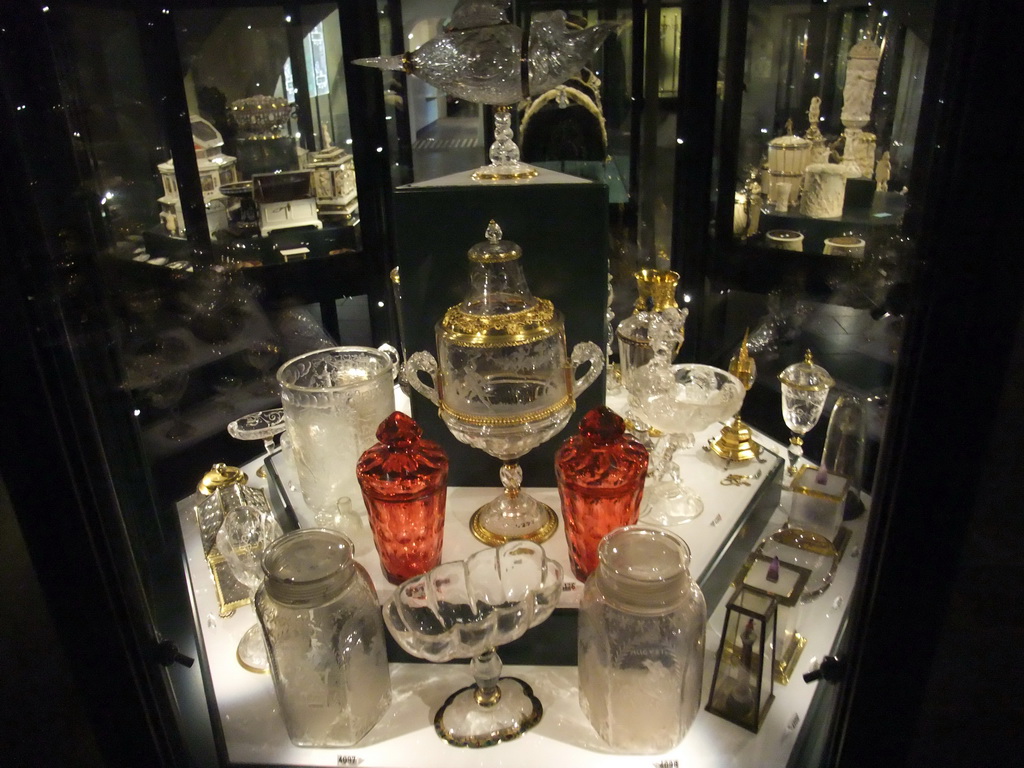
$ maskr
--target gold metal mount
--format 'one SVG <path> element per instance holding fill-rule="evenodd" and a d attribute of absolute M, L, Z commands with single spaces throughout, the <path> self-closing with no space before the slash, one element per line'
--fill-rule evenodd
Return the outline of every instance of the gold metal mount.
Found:
<path fill-rule="evenodd" d="M 475 171 L 472 175 L 473 180 L 521 180 L 533 178 L 539 175 L 539 171 L 535 168 L 527 166 L 521 170 L 512 172 L 508 171 L 502 172 L 488 168 Z M 495 169 L 501 166 L 494 166 Z"/>
<path fill-rule="evenodd" d="M 466 313 L 457 305 L 447 310 L 441 324 L 444 340 L 450 344 L 466 347 L 486 348 L 525 345 L 562 332 L 562 322 L 556 318 L 553 304 L 547 299 L 538 299 L 535 306 L 516 312 L 498 315 L 478 315 Z"/>
<path fill-rule="evenodd" d="M 486 545 L 494 547 L 500 546 L 512 540 L 525 540 L 542 543 L 550 539 L 558 527 L 558 518 L 553 509 L 549 506 L 535 499 L 541 511 L 546 517 L 544 524 L 534 532 L 515 536 L 508 536 L 494 533 L 485 527 L 480 520 L 488 505 L 484 505 L 475 511 L 470 520 L 470 529 L 474 537 Z"/>
<path fill-rule="evenodd" d="M 741 420 L 738 411 L 732 422 L 724 426 L 719 437 L 709 446 L 716 455 L 730 462 L 742 462 L 758 458 L 762 447 L 754 441 L 751 431 Z M 729 372 L 738 378 L 748 392 L 752 386 L 756 376 L 756 366 L 748 351 L 749 328 L 745 333 L 738 351 L 730 361 Z"/>
<path fill-rule="evenodd" d="M 711 449 L 715 454 L 728 461 L 735 462 L 742 462 L 757 458 L 761 452 L 761 447 L 753 438 L 750 428 L 737 416 L 732 422 L 724 426 L 719 437 L 710 445 Z"/>

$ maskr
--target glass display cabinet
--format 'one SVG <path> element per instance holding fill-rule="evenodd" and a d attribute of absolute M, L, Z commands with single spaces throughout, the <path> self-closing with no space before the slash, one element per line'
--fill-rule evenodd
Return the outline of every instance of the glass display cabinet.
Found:
<path fill-rule="evenodd" d="M 49 6 L 44 18 L 65 71 L 62 82 L 75 148 L 89 168 L 89 195 L 95 195 L 98 255 L 124 360 L 123 382 L 137 406 L 147 454 L 163 477 L 196 470 L 198 456 L 237 455 L 240 445 L 224 438 L 224 422 L 275 404 L 274 372 L 288 358 L 328 341 L 361 343 L 392 338 L 390 295 L 385 280 L 389 267 L 380 211 L 388 181 L 363 94 L 346 86 L 347 47 L 363 45 L 341 29 L 356 29 L 350 13 L 333 4 L 182 4 L 157 8 L 145 3 L 98 4 L 69 2 Z"/>
<path fill-rule="evenodd" d="M 38 763 L 193 766 L 274 765 L 635 765 L 638 755 L 611 753 L 581 711 L 575 640 L 582 583 L 567 572 L 550 619 L 501 650 L 507 673 L 528 680 L 546 715 L 523 737 L 482 750 L 458 750 L 435 737 L 430 717 L 467 676 L 459 665 L 420 663 L 389 644 L 391 703 L 379 723 L 355 747 L 310 749 L 290 743 L 270 679 L 238 664 L 237 644 L 253 618 L 249 605 L 224 610 L 224 563 L 215 563 L 196 519 L 195 486 L 216 461 L 240 466 L 285 528 L 318 526 L 269 415 L 247 443 L 228 435 L 228 423 L 279 404 L 275 370 L 306 351 L 341 344 L 400 343 L 395 189 L 478 167 L 491 141 L 493 109 L 453 98 L 412 75 L 361 68 L 353 60 L 411 50 L 433 38 L 451 19 L 451 0 L 362 0 L 347 2 L 14 0 L 0 6 L 0 234 L 0 321 L 8 351 L 0 387 L 8 418 L 0 452 L 0 504 L 8 548 L 23 540 L 28 577 L 0 568 L 5 585 L 38 582 L 41 599 L 17 602 L 15 627 L 38 619 L 51 633 L 16 632 L 23 657 L 42 648 L 73 672 L 61 681 L 42 664 L 11 709 L 54 708 L 23 741 Z M 976 147 L 1018 148 L 1009 121 L 993 120 L 987 85 L 1010 83 L 1002 59 L 1021 9 L 996 18 L 967 0 L 520 1 L 494 4 L 518 25 L 562 9 L 574 30 L 614 21 L 606 43 L 578 76 L 517 106 L 516 133 L 526 161 L 607 189 L 611 296 L 575 296 L 616 325 L 634 309 L 636 269 L 675 270 L 686 336 L 676 359 L 734 370 L 747 392 L 741 411 L 728 420 L 751 454 L 730 460 L 722 423 L 701 432 L 674 459 L 705 505 L 701 516 L 671 526 L 689 545 L 689 573 L 708 606 L 702 693 L 686 738 L 654 764 L 786 766 L 904 764 L 921 754 L 947 679 L 980 687 L 953 653 L 967 589 L 979 614 L 1011 603 L 1006 590 L 972 583 L 979 536 L 989 533 L 1020 490 L 1014 370 L 1024 354 L 1020 265 L 1008 202 L 1017 197 L 1004 155 Z M 458 561 L 481 549 L 468 520 L 497 488 L 449 487 L 442 560 Z M 708 705 L 718 651 L 735 678 L 757 670 L 756 716 L 718 717 Z M 383 603 L 393 592 L 366 526 L 351 533 L 356 555 Z M 784 402 L 780 373 L 810 359 L 823 373 Z M 80 744 L 56 733 L 57 714 L 81 713 Z M 542 546 L 548 557 L 568 564 L 568 546 L 560 530 Z M 810 423 L 800 455 L 785 446 L 796 417 Z M 977 649 L 1015 635 L 987 629 L 970 635 Z M 804 517 L 828 517 L 813 530 L 789 515 L 795 492 Z M 610 382 L 605 402 L 625 413 L 627 393 Z M 529 491 L 558 511 L 554 486 Z M 894 710 L 909 720 L 905 729 L 884 721 Z M 865 467 L 861 478 L 839 476 L 844 466 Z M 409 409 L 408 393 L 397 387 L 396 407 Z M 814 419 L 795 412 L 813 400 Z M 976 246 L 988 261 L 963 257 Z"/>

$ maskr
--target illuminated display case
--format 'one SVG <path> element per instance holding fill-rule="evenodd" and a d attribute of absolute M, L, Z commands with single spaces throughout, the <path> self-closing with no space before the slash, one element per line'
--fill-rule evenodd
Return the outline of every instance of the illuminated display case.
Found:
<path fill-rule="evenodd" d="M 42 677 L 11 698 L 11 711 L 33 713 L 47 703 L 93 737 L 69 738 L 55 716 L 24 725 L 38 765 L 97 755 L 110 765 L 456 764 L 633 765 L 637 757 L 607 754 L 579 713 L 571 637 L 581 584 L 571 580 L 539 643 L 509 649 L 508 666 L 525 669 L 549 710 L 548 720 L 516 742 L 473 754 L 434 743 L 427 710 L 440 691 L 455 690 L 465 670 L 392 658 L 398 701 L 367 744 L 313 755 L 287 743 L 267 680 L 219 658 L 236 647 L 235 624 L 220 616 L 188 496 L 215 460 L 228 460 L 264 475 L 276 509 L 288 499 L 288 475 L 279 453 L 264 463 L 262 442 L 230 441 L 223 427 L 237 416 L 277 404 L 270 379 L 284 359 L 340 340 L 339 300 L 364 296 L 365 342 L 401 344 L 395 297 L 439 289 L 388 280 L 397 261 L 393 189 L 479 166 L 490 142 L 488 109 L 457 102 L 408 75 L 358 68 L 352 59 L 408 50 L 434 37 L 452 11 L 450 1 L 248 2 L 17 0 L 0 6 L 1 192 L 0 313 L 8 353 L 0 385 L 9 421 L 0 449 L 3 520 L 20 533 L 38 599 L 18 602 L 18 622 L 40 613 L 52 629 L 44 642 L 28 631 L 15 653 Z M 703 698 L 694 729 L 665 763 L 711 764 L 738 754 L 758 765 L 907 764 L 910 753 L 936 755 L 944 741 L 917 742 L 961 689 L 1003 679 L 993 667 L 1010 632 L 962 627 L 950 618 L 952 599 L 1009 603 L 1011 586 L 976 589 L 977 537 L 1002 527 L 1019 489 L 1020 442 L 1007 436 L 1020 414 L 1012 377 L 1023 352 L 1020 260 L 1015 249 L 1012 120 L 995 111 L 1022 96 L 1004 61 L 1020 9 L 995 18 L 966 0 L 513 3 L 510 19 L 563 8 L 584 24 L 616 20 L 614 35 L 564 102 L 592 142 L 525 141 L 543 165 L 607 187 L 612 303 L 596 288 L 589 308 L 617 322 L 632 311 L 635 267 L 672 268 L 680 274 L 679 302 L 690 310 L 681 357 L 726 368 L 745 332 L 758 374 L 743 406 L 743 421 L 779 455 L 786 435 L 776 374 L 810 348 L 838 383 L 829 397 L 856 395 L 868 409 L 865 514 L 843 522 L 826 555 L 804 547 L 781 575 L 815 582 L 779 597 L 776 636 L 774 699 L 757 734 L 706 712 L 716 653 L 738 574 L 769 581 L 770 557 L 747 559 L 784 524 L 790 475 L 770 448 L 754 464 L 726 467 L 700 447 L 719 434 L 715 425 L 688 456 L 708 509 L 684 531 L 709 608 Z M 495 488 L 452 488 L 445 540 L 460 557 L 474 544 L 464 517 Z M 565 119 L 556 94 L 523 108 L 517 123 L 523 137 Z M 950 649 L 965 636 L 988 672 L 973 678 Z M 804 458 L 817 462 L 825 424 L 808 436 Z M 373 576 L 369 533 L 356 547 Z M 973 716 L 994 731 L 1002 712 Z M 807 642 L 802 655 L 787 652 L 797 634 Z M 817 598 L 811 608 L 788 598 L 805 592 Z M 573 286 L 606 286 L 589 272 Z M 550 486 L 537 491 L 558 507 Z"/>

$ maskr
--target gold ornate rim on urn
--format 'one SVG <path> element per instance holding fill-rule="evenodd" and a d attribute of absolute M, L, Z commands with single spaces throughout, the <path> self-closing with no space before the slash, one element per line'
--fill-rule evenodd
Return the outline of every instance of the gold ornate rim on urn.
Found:
<path fill-rule="evenodd" d="M 535 342 L 561 332 L 561 322 L 555 322 L 555 311 L 552 303 L 545 299 L 537 299 L 536 305 L 527 309 L 499 315 L 476 315 L 463 312 L 459 306 L 451 307 L 445 314 L 441 322 L 443 339 L 450 344 L 467 347 L 496 347 L 517 346 Z"/>
<path fill-rule="evenodd" d="M 543 420 L 568 407 L 575 410 L 575 401 L 571 395 L 566 395 L 555 404 L 544 409 L 513 417 L 480 417 L 461 413 L 453 409 L 442 401 L 440 410 L 465 423 L 481 426 L 518 426 L 529 422 Z"/>

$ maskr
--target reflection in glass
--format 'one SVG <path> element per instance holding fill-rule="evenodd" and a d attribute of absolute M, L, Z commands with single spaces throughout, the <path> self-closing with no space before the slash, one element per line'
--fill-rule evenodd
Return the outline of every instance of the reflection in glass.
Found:
<path fill-rule="evenodd" d="M 235 577 L 250 590 L 250 596 L 254 595 L 263 580 L 262 561 L 265 552 L 270 543 L 281 535 L 281 530 L 271 514 L 254 506 L 244 505 L 233 510 L 224 518 L 216 538 L 218 550 L 224 557 Z M 253 623 L 243 635 L 237 647 L 237 659 L 243 667 L 254 672 L 267 672 L 269 664 L 262 631 L 258 623 Z"/>

